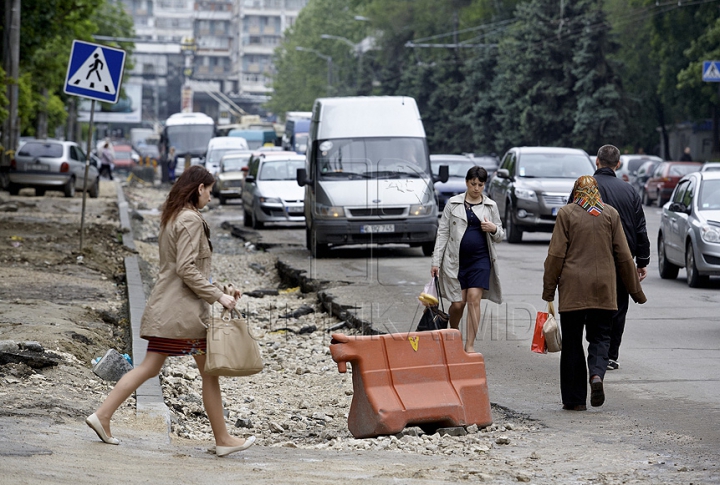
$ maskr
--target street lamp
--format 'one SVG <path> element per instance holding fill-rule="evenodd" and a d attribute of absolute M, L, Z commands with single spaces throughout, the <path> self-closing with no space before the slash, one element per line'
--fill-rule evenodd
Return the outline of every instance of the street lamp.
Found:
<path fill-rule="evenodd" d="M 362 66 L 363 54 L 362 43 L 355 43 L 345 37 L 328 34 L 321 34 L 321 39 L 330 39 L 337 40 L 343 42 L 352 48 L 354 53 L 358 55 L 358 70 L 356 78 L 356 91 L 360 91 L 360 78 L 362 74 Z"/>
<path fill-rule="evenodd" d="M 331 93 L 332 79 L 332 57 L 325 55 L 314 49 L 297 46 L 295 48 L 296 51 L 310 52 L 323 59 L 327 62 L 327 94 L 329 97 Z"/>

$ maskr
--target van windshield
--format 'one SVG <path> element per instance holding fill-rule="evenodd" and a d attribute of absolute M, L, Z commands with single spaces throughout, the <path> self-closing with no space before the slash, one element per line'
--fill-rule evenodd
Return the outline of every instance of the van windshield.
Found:
<path fill-rule="evenodd" d="M 425 141 L 421 138 L 368 138 L 319 140 L 313 148 L 316 152 L 316 162 L 319 179 L 324 180 L 343 178 L 381 178 L 424 177 L 429 176 L 429 163 Z"/>

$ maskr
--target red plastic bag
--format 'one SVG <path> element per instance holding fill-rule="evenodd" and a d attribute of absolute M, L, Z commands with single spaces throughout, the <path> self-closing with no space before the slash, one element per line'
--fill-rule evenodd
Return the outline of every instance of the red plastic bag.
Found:
<path fill-rule="evenodd" d="M 543 327 L 548 317 L 548 312 L 537 312 L 534 333 L 531 346 L 531 351 L 538 353 L 547 353 L 547 348 L 543 331 Z"/>

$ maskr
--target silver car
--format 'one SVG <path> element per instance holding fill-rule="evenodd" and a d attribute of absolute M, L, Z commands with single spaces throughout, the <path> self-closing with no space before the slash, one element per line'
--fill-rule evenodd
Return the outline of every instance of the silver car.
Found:
<path fill-rule="evenodd" d="M 658 247 L 658 265 L 661 279 L 675 279 L 680 268 L 685 266 L 688 286 L 699 287 L 707 283 L 710 275 L 720 275 L 720 172 L 710 171 L 708 172 L 694 172 L 683 177 L 674 190 L 669 201 L 663 207 L 657 243 Z"/>
<path fill-rule="evenodd" d="M 53 190 L 62 191 L 66 197 L 74 197 L 76 190 L 83 190 L 84 181 L 86 156 L 78 144 L 70 141 L 48 140 L 30 140 L 23 144 L 12 161 L 8 177 L 9 181 L 8 190 L 11 195 L 17 195 L 22 188 L 34 188 L 36 196 L 43 196 L 47 190 Z M 91 159 L 88 174 L 87 187 L 88 195 L 93 198 L 99 197 L 99 173 L 95 159 Z"/>
<path fill-rule="evenodd" d="M 305 166 L 305 157 L 293 153 L 289 155 L 282 153 L 275 154 L 253 155 L 249 163 L 249 171 L 244 180 L 242 195 L 244 214 L 244 226 L 251 226 L 256 229 L 261 228 L 268 222 L 304 222 L 305 218 L 303 210 L 304 206 L 304 188 L 298 185 L 296 179 L 297 170 Z"/>

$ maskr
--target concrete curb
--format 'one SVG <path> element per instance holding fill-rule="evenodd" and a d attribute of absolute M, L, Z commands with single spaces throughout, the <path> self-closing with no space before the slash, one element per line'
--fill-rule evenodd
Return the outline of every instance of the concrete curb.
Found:
<path fill-rule="evenodd" d="M 142 315 L 144 311 L 146 300 L 137 256 L 128 256 L 124 258 L 128 296 L 128 303 L 132 334 L 132 357 L 135 364 L 141 362 L 145 357 L 147 349 L 147 341 L 140 337 L 140 328 Z M 170 415 L 169 410 L 164 403 L 159 377 L 155 376 L 141 385 L 136 392 L 137 413 L 147 416 L 163 418 L 167 426 L 168 440 L 171 429 Z M 123 243 L 128 249 L 135 250 L 134 237 L 128 211 L 128 204 L 124 196 L 121 184 L 117 180 L 115 181 Z"/>

